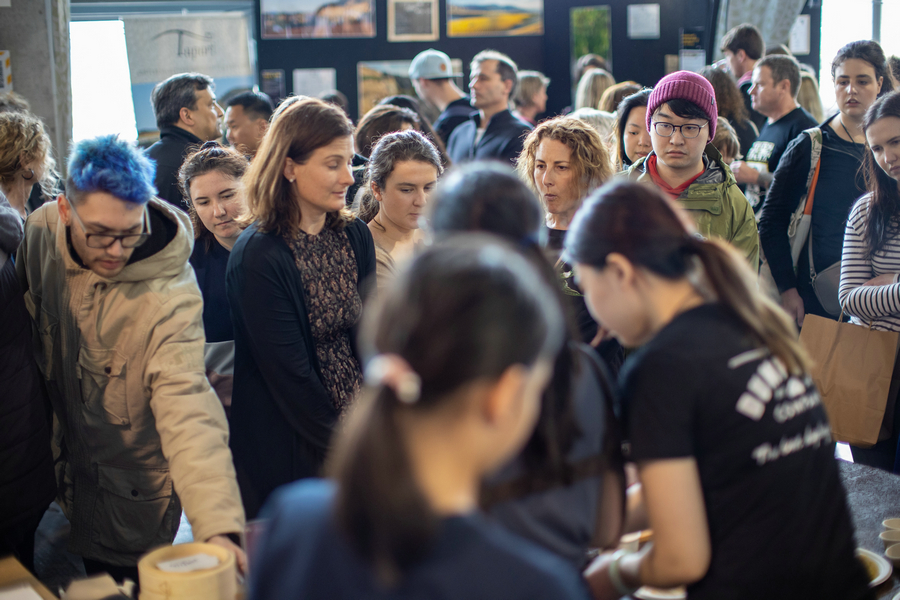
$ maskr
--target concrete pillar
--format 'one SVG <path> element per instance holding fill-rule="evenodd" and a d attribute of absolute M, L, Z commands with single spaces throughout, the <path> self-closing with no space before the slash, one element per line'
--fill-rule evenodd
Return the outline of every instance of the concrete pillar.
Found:
<path fill-rule="evenodd" d="M 72 102 L 70 72 L 69 27 L 69 0 L 11 0 L 11 7 L 0 7 L 0 49 L 10 51 L 14 91 L 28 100 L 34 113 L 43 119 L 54 148 L 54 153 L 60 172 L 64 171 L 64 161 L 72 135 Z"/>

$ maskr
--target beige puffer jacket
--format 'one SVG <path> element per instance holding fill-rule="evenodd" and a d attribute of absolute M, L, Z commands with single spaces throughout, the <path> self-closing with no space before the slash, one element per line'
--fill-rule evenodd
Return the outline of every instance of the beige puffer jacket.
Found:
<path fill-rule="evenodd" d="M 228 443 L 228 428 L 223 410 L 205 375 L 201 295 L 188 260 L 192 249 L 191 226 L 185 214 L 154 198 L 149 210 L 176 225 L 174 237 L 157 253 L 128 265 L 115 277 L 108 280 L 79 265 L 72 257 L 56 203 L 48 203 L 28 217 L 16 267 L 35 324 L 39 366 L 47 380 L 54 411 L 54 450 L 57 460 L 58 499 L 71 523 L 69 550 L 84 557 L 117 565 L 133 565 L 151 547 L 172 542 L 179 523 L 182 502 L 196 540 L 205 540 L 217 534 L 243 532 L 244 516 Z M 166 227 L 153 228 L 153 235 L 166 235 Z"/>

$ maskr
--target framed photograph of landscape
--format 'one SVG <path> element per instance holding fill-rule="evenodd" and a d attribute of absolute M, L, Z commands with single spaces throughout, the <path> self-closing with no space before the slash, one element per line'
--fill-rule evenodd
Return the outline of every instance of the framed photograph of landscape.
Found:
<path fill-rule="evenodd" d="M 609 6 L 570 7 L 571 55 L 572 64 L 585 54 L 595 54 L 604 58 L 607 62 L 611 62 L 611 10 Z"/>
<path fill-rule="evenodd" d="M 415 90 L 408 73 L 411 60 L 395 60 L 393 61 L 369 61 L 357 63 L 358 89 L 358 109 L 360 118 L 384 98 L 395 95 L 406 95 L 416 97 Z M 462 59 L 451 59 L 451 65 L 454 73 L 462 73 Z"/>
<path fill-rule="evenodd" d="M 439 0 L 388 0 L 387 10 L 388 24 L 388 42 L 419 41 L 435 41 L 439 39 Z"/>
<path fill-rule="evenodd" d="M 543 35 L 544 31 L 543 15 L 544 9 L 544 0 L 447 0 L 447 37 L 529 36 L 534 35 Z"/>
<path fill-rule="evenodd" d="M 375 37 L 375 0 L 260 0 L 260 16 L 262 39 L 342 38 L 360 38 Z"/>

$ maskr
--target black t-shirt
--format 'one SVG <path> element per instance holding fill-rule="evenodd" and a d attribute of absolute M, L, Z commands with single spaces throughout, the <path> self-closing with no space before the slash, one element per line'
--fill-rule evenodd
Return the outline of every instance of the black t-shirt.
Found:
<path fill-rule="evenodd" d="M 589 600 L 586 584 L 576 570 L 560 558 L 509 532 L 477 513 L 442 519 L 435 543 L 406 574 L 396 588 L 389 589 L 377 582 L 372 569 L 351 547 L 335 521 L 333 514 L 335 484 L 321 480 L 307 479 L 281 488 L 267 505 L 265 516 L 271 519 L 257 549 L 250 556 L 252 566 L 249 593 L 250 600 L 320 599 L 341 600 L 507 599 Z"/>
<path fill-rule="evenodd" d="M 853 529 L 839 476 L 827 417 L 810 378 L 788 377 L 782 364 L 750 339 L 741 323 L 719 304 L 709 304 L 681 313 L 629 359 L 622 373 L 623 394 L 633 459 L 643 461 L 693 457 L 697 463 L 707 515 L 712 552 L 708 573 L 698 582 L 688 587 L 688 599 L 770 600 L 803 598 L 852 600 L 867 597 L 867 576 L 854 555 Z"/>
<path fill-rule="evenodd" d="M 477 112 L 475 108 L 471 106 L 469 96 L 464 96 L 448 104 L 444 111 L 440 114 L 434 123 L 433 128 L 440 137 L 446 146 L 449 142 L 450 135 L 456 127 L 469 120 L 473 112 Z"/>
<path fill-rule="evenodd" d="M 798 107 L 773 123 L 766 123 L 761 130 L 757 139 L 751 146 L 744 159 L 751 166 L 765 173 L 774 173 L 784 152 L 791 141 L 804 131 L 817 125 L 813 117 L 802 107 Z M 757 185 L 748 185 L 745 195 L 753 207 L 755 212 L 759 212 L 765 198 L 765 192 Z"/>

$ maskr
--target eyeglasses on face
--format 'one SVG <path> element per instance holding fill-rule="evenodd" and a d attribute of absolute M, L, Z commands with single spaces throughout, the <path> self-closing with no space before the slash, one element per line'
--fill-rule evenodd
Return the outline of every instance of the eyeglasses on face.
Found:
<path fill-rule="evenodd" d="M 701 125 L 692 124 L 676 125 L 664 122 L 653 122 L 652 124 L 655 131 L 660 137 L 671 137 L 674 133 L 676 129 L 680 130 L 683 137 L 687 139 L 693 139 L 698 137 L 702 129 L 708 125 L 708 122 Z"/>
<path fill-rule="evenodd" d="M 69 208 L 82 229 L 85 233 L 85 242 L 87 247 L 95 249 L 103 249 L 111 247 L 116 241 L 120 242 L 123 248 L 131 249 L 139 246 L 146 242 L 152 234 L 148 210 L 145 204 L 143 211 L 143 218 L 142 220 L 144 232 L 136 234 L 124 234 L 120 235 L 91 233 L 87 231 L 87 229 L 77 213 L 73 204 L 69 203 Z"/>

